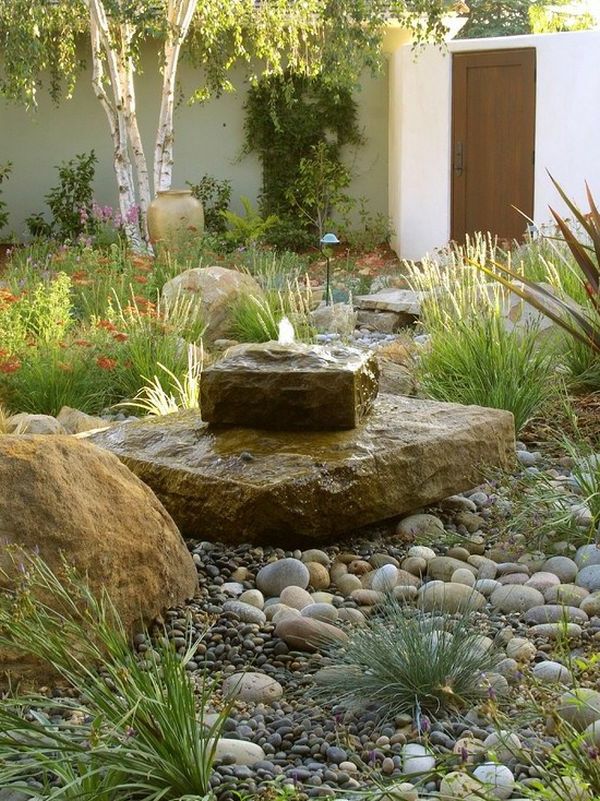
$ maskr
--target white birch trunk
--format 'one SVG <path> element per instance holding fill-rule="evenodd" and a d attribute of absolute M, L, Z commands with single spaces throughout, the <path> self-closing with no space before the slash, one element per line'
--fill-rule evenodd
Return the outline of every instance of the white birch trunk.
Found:
<path fill-rule="evenodd" d="M 164 48 L 163 80 L 160 112 L 154 151 L 154 185 L 156 193 L 171 188 L 173 166 L 175 94 L 178 64 L 182 46 L 187 36 L 197 5 L 198 0 L 168 0 L 167 21 L 168 26 Z"/>
<path fill-rule="evenodd" d="M 137 205 L 133 164 L 130 156 L 127 118 L 127 104 L 126 97 L 128 87 L 125 72 L 119 68 L 119 60 L 112 40 L 107 16 L 101 0 L 86 0 L 89 9 L 93 65 L 93 85 L 95 93 L 106 113 L 113 142 L 113 163 L 118 186 L 120 211 L 127 236 L 133 248 L 139 251 L 144 250 L 139 223 L 131 217 L 131 209 Z M 106 61 L 109 78 L 108 82 L 105 74 L 103 56 Z M 107 95 L 106 84 L 110 85 L 112 99 Z"/>
<path fill-rule="evenodd" d="M 125 49 L 122 55 L 122 62 L 123 82 L 125 86 L 125 114 L 129 140 L 135 168 L 140 212 L 141 232 L 145 242 L 149 244 L 149 236 L 147 226 L 147 213 L 152 197 L 149 172 L 138 123 L 134 80 L 135 68 L 130 48 L 133 36 L 133 32 L 127 23 L 124 27 L 124 43 Z"/>

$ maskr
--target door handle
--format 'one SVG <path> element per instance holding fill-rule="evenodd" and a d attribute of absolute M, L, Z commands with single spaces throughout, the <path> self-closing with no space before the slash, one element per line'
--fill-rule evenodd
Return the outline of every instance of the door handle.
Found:
<path fill-rule="evenodd" d="M 463 142 L 457 142 L 455 146 L 454 171 L 457 177 L 463 175 L 464 165 L 464 149 Z"/>

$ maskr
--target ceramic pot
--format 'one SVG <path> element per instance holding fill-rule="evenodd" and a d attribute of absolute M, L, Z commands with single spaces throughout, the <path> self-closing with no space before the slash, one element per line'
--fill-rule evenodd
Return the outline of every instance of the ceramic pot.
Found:
<path fill-rule="evenodd" d="M 148 226 L 151 242 L 165 241 L 170 242 L 186 234 L 197 235 L 202 235 L 204 228 L 204 215 L 202 203 L 196 198 L 192 196 L 191 190 L 170 189 L 165 191 L 159 191 L 149 207 L 147 216 Z"/>

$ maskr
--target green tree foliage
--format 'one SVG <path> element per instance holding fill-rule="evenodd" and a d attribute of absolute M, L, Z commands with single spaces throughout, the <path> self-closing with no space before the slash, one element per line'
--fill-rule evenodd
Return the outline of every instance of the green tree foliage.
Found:
<path fill-rule="evenodd" d="M 594 21 L 590 14 L 582 7 L 581 11 L 573 10 L 573 0 L 468 0 L 470 11 L 467 22 L 460 32 L 458 38 L 479 38 L 585 29 L 591 27 Z M 559 6 L 565 6 L 564 11 Z"/>

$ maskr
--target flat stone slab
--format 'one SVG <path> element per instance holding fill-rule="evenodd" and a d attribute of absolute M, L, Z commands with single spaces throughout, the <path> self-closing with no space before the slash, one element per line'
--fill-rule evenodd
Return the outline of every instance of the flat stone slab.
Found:
<path fill-rule="evenodd" d="M 420 313 L 420 304 L 426 293 L 404 289 L 392 288 L 387 288 L 373 294 L 365 295 L 354 298 L 354 307 L 360 310 L 401 313 L 407 315 L 418 317 Z"/>
<path fill-rule="evenodd" d="M 355 348 L 339 345 L 327 346 L 298 343 L 283 345 L 276 342 L 238 345 L 226 352 L 225 356 L 203 372 L 200 386 L 202 416 L 205 422 L 262 429 L 289 430 L 304 429 L 313 431 L 352 429 L 370 412 L 378 391 L 379 366 L 374 354 Z"/>
<path fill-rule="evenodd" d="M 321 542 L 362 526 L 400 515 L 473 487 L 482 481 L 481 467 L 507 467 L 513 462 L 515 445 L 512 414 L 482 407 L 447 404 L 400 396 L 380 395 L 367 419 L 355 430 L 332 432 L 286 432 L 214 427 L 202 422 L 198 413 L 186 412 L 122 424 L 90 436 L 92 442 L 115 453 L 135 473 L 153 489 L 186 536 L 234 543 L 272 541 L 289 543 L 302 536 Z"/>

